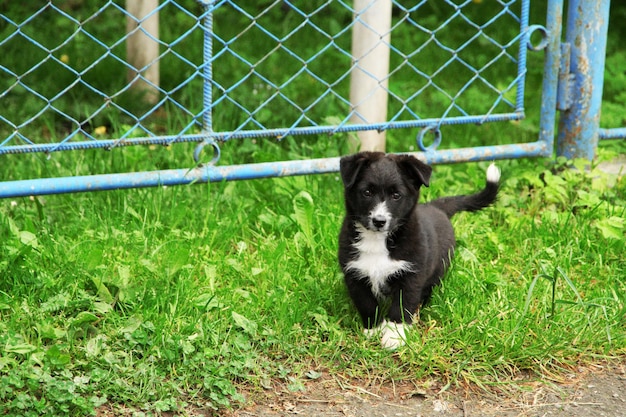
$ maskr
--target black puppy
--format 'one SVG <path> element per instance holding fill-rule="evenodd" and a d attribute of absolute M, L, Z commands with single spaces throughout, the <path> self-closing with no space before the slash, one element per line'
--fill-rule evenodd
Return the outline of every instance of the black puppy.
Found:
<path fill-rule="evenodd" d="M 473 195 L 445 197 L 418 206 L 420 187 L 429 185 L 432 168 L 412 156 L 388 154 L 377 152 L 363 152 L 340 159 L 340 170 L 345 189 L 345 204 L 346 212 L 339 238 L 339 261 L 349 293 L 360 314 L 368 336 L 382 331 L 382 346 L 392 349 L 404 344 L 405 326 L 411 324 L 413 315 L 419 306 L 428 300 L 435 285 L 439 284 L 452 258 L 455 245 L 455 238 L 450 219 L 458 211 L 477 211 L 492 204 L 497 197 L 500 175 L 498 168 L 493 164 L 488 167 L 485 189 Z M 385 319 L 381 320 L 381 301 L 388 298 L 392 299 Z"/>

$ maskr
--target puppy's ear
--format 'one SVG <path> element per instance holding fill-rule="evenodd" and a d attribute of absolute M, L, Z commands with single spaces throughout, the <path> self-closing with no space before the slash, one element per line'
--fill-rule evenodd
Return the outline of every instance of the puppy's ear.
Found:
<path fill-rule="evenodd" d="M 340 158 L 340 172 L 342 180 L 346 189 L 352 187 L 355 183 L 362 169 L 371 162 L 373 155 L 371 152 L 362 152 L 347 156 Z"/>
<path fill-rule="evenodd" d="M 401 168 L 414 182 L 414 183 L 418 189 L 422 185 L 428 187 L 432 171 L 432 168 L 411 155 L 398 155 L 397 162 Z"/>

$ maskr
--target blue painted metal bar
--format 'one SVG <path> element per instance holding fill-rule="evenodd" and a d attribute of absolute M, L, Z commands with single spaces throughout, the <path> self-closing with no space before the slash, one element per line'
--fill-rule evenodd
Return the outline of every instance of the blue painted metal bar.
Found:
<path fill-rule="evenodd" d="M 203 56 L 203 105 L 202 124 L 205 132 L 212 132 L 212 118 L 213 86 L 212 82 L 213 74 L 212 69 L 213 55 L 213 14 L 211 10 L 209 10 L 204 17 L 203 26 L 204 33 Z"/>
<path fill-rule="evenodd" d="M 337 172 L 339 168 L 339 157 L 333 158 L 276 162 L 229 166 L 215 166 L 209 165 L 188 169 L 165 170 L 148 172 L 38 179 L 4 182 L 0 182 L 0 198 L 19 197 L 135 188 L 165 186 L 234 180 L 241 180 Z M 492 160 L 542 156 L 551 151 L 543 141 L 525 144 L 505 145 L 413 153 L 411 153 L 429 164 L 445 164 L 466 161 Z"/>
<path fill-rule="evenodd" d="M 620 128 L 604 129 L 600 128 L 598 134 L 599 132 L 599 139 L 603 140 L 614 139 L 626 139 L 626 128 Z"/>
<path fill-rule="evenodd" d="M 546 144 L 547 153 L 541 156 L 548 156 L 552 153 L 555 133 L 554 127 L 554 123 L 556 115 L 556 110 L 558 83 L 560 60 L 560 54 L 561 32 L 563 12 L 563 0 L 549 0 L 548 5 L 546 19 L 547 40 L 545 57 L 544 62 L 544 73 L 543 77 L 539 140 Z"/>
<path fill-rule="evenodd" d="M 606 44 L 608 28 L 610 0 L 571 0 L 568 4 L 568 14 L 566 36 L 567 41 L 571 46 L 571 59 L 570 68 L 573 74 L 573 86 L 571 91 L 573 95 L 570 108 L 563 112 L 560 121 L 557 148 L 557 153 L 568 158 L 584 158 L 590 160 L 594 158 L 599 136 L 599 125 L 602 96 Z"/>
<path fill-rule="evenodd" d="M 34 153 L 38 152 L 45 153 L 50 153 L 60 151 L 80 150 L 91 149 L 104 149 L 108 150 L 119 147 L 138 145 L 160 145 L 167 146 L 174 143 L 193 142 L 201 142 L 208 138 L 205 134 L 197 134 L 193 135 L 174 135 L 154 137 L 131 138 L 122 140 L 118 139 L 112 139 L 92 141 L 67 142 L 60 144 L 37 144 L 6 146 L 0 147 L 0 155 L 5 154 L 13 154 Z"/>
<path fill-rule="evenodd" d="M 527 45 L 529 41 L 530 32 L 529 29 L 529 16 L 530 2 L 522 2 L 521 6 L 520 21 L 520 31 L 522 38 L 519 44 L 518 56 L 516 105 L 516 110 L 523 111 L 524 107 L 525 76 L 527 71 L 527 54 L 528 50 Z"/>
<path fill-rule="evenodd" d="M 524 118 L 524 113 L 506 113 L 487 116 L 462 116 L 443 119 L 434 118 L 417 120 L 402 121 L 373 124 L 348 124 L 337 126 L 324 126 L 247 130 L 231 132 L 214 132 L 189 135 L 130 138 L 122 140 L 108 140 L 69 142 L 61 144 L 40 144 L 9 146 L 0 147 L 0 155 L 36 152 L 47 152 L 92 149 L 109 149 L 117 147 L 136 145 L 168 145 L 181 142 L 202 142 L 209 139 L 221 142 L 235 139 L 258 138 L 274 138 L 279 140 L 290 135 L 328 135 L 366 130 L 384 130 L 432 126 L 434 124 L 441 125 L 480 124 L 488 122 L 495 122 L 520 120 Z"/>

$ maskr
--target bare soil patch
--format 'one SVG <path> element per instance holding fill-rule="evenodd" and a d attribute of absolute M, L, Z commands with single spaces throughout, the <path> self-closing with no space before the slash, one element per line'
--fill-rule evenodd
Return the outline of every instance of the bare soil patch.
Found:
<path fill-rule="evenodd" d="M 585 417 L 589 416 L 618 417 L 626 416 L 626 363 L 598 365 L 579 369 L 558 377 L 556 381 L 537 380 L 523 377 L 511 384 L 505 384 L 498 388 L 480 389 L 468 387 L 456 387 L 446 389 L 436 382 L 419 382 L 382 383 L 359 381 L 351 381 L 328 375 L 307 383 L 303 391 L 291 392 L 284 385 L 277 385 L 261 393 L 249 393 L 247 403 L 243 408 L 224 413 L 228 416 L 249 417 L 290 416 L 349 417 L 413 417 L 524 416 L 532 417 L 551 416 Z"/>

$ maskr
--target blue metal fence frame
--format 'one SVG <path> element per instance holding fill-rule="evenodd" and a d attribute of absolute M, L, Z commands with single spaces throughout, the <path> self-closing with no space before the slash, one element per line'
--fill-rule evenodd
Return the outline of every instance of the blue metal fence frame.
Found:
<path fill-rule="evenodd" d="M 514 81 L 517 94 L 514 111 L 510 113 L 386 122 L 382 124 L 348 124 L 347 120 L 334 126 L 291 127 L 272 129 L 219 132 L 213 131 L 212 120 L 212 96 L 213 12 L 226 1 L 205 1 L 206 11 L 203 17 L 205 61 L 202 68 L 205 77 L 204 96 L 204 108 L 201 115 L 203 130 L 200 134 L 191 134 L 138 138 L 124 138 L 112 140 L 80 142 L 66 142 L 55 144 L 35 144 L 24 146 L 0 146 L 0 158 L 3 153 L 47 152 L 98 147 L 109 148 L 121 146 L 151 144 L 170 144 L 180 142 L 199 142 L 197 153 L 205 146 L 213 147 L 215 154 L 214 162 L 191 169 L 165 170 L 148 172 L 113 174 L 0 182 L 0 198 L 11 197 L 158 186 L 259 178 L 337 172 L 339 167 L 339 157 L 312 160 L 284 161 L 228 166 L 220 166 L 215 164 L 219 156 L 219 143 L 236 138 L 281 137 L 288 135 L 331 134 L 364 130 L 381 130 L 414 127 L 436 131 L 441 125 L 462 124 L 479 124 L 490 122 L 522 119 L 524 115 L 524 88 L 527 49 L 545 50 L 544 71 L 539 138 L 536 142 L 528 143 L 445 150 L 421 146 L 423 151 L 413 153 L 430 164 L 442 164 L 467 161 L 506 159 L 525 157 L 546 157 L 553 154 L 556 114 L 563 84 L 559 79 L 564 57 L 561 40 L 561 24 L 563 20 L 563 0 L 548 0 L 546 27 L 537 25 L 528 26 L 530 0 L 523 0 L 521 5 L 520 24 L 518 58 L 518 71 Z M 596 123 L 593 134 L 595 138 L 626 137 L 626 129 L 599 129 Z M 574 16 L 576 6 L 588 3 L 583 0 L 570 1 L 570 16 L 568 21 L 573 22 L 575 17 L 594 19 L 593 15 Z M 602 0 L 599 13 L 596 8 L 592 12 L 607 17 L 609 0 Z M 530 45 L 530 36 L 535 31 L 541 33 L 543 38 L 539 45 Z M 606 37 L 606 26 L 601 26 L 597 35 Z M 569 142 L 578 140 L 586 144 L 589 139 L 567 138 Z M 605 51 L 600 45 L 594 53 L 601 54 Z M 567 33 L 574 33 L 569 27 Z"/>
<path fill-rule="evenodd" d="M 560 106 L 561 114 L 557 144 L 558 154 L 570 158 L 580 158 L 593 159 L 601 135 L 607 138 L 616 137 L 624 130 L 605 129 L 601 131 L 599 127 L 601 109 L 610 0 L 587 1 L 583 0 L 571 0 L 568 4 L 568 13 L 566 39 L 562 49 L 563 55 L 563 64 L 561 72 L 566 75 L 561 84 L 561 89 L 565 98 Z"/>

